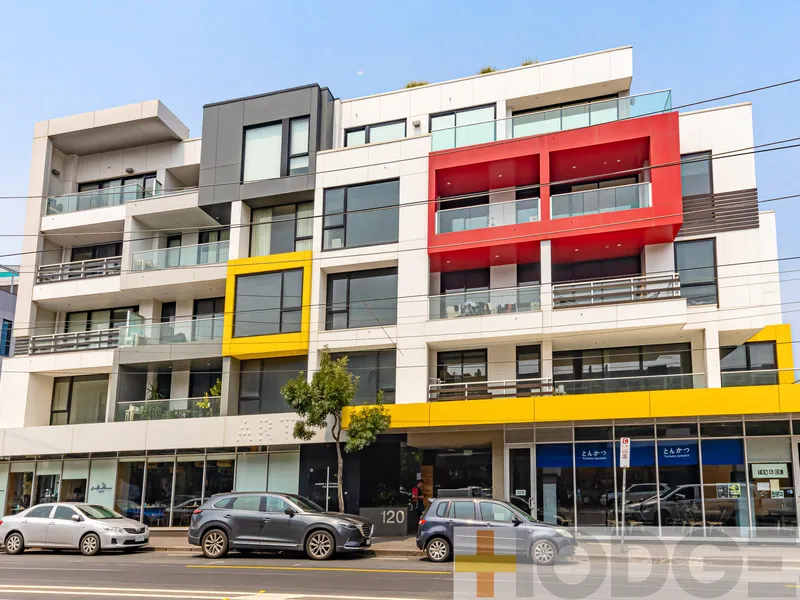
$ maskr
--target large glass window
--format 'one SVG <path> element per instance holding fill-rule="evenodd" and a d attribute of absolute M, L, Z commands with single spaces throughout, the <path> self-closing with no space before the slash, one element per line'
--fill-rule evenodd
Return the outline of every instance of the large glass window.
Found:
<path fill-rule="evenodd" d="M 698 451 L 698 439 L 687 439 L 685 440 L 659 440 L 657 445 L 660 483 L 665 489 L 661 495 L 660 519 L 662 526 L 672 526 L 684 524 L 702 525 L 702 513 Z"/>
<path fill-rule="evenodd" d="M 12 321 L 4 319 L 2 321 L 2 330 L 0 330 L 0 355 L 5 356 L 10 356 L 11 348 L 12 331 L 13 327 Z"/>
<path fill-rule="evenodd" d="M 785 530 L 786 526 L 797 526 L 791 445 L 789 437 L 771 437 L 767 438 L 746 438 L 746 452 L 751 482 L 750 486 L 752 521 L 755 526 L 772 528 L 772 532 Z M 792 532 L 791 536 L 796 536 L 796 532 Z"/>
<path fill-rule="evenodd" d="M 633 256 L 604 260 L 590 261 L 560 264 L 554 264 L 552 271 L 553 282 L 557 283 L 577 281 L 588 281 L 609 278 L 636 276 L 642 274 L 640 256 Z"/>
<path fill-rule="evenodd" d="M 299 175 L 309 173 L 309 125 L 310 121 L 309 117 L 303 117 L 290 120 L 289 155 L 289 175 Z"/>
<path fill-rule="evenodd" d="M 206 467 L 204 500 L 216 494 L 229 492 L 233 490 L 235 466 L 235 458 L 233 454 L 230 455 L 212 455 L 207 457 Z"/>
<path fill-rule="evenodd" d="M 382 123 L 356 128 L 348 129 L 345 134 L 345 146 L 348 147 L 366 144 L 383 142 L 405 138 L 406 136 L 406 120 L 401 121 Z"/>
<path fill-rule="evenodd" d="M 742 527 L 748 527 L 745 465 L 743 440 L 739 439 L 701 439 L 703 487 L 707 531 L 712 534 L 722 526 L 734 525 Z"/>
<path fill-rule="evenodd" d="M 680 242 L 674 243 L 676 269 L 679 274 L 682 297 L 687 299 L 687 305 L 717 304 L 717 284 L 715 238 Z"/>
<path fill-rule="evenodd" d="M 623 469 L 617 466 L 617 487 L 616 492 L 607 498 L 606 505 L 609 512 L 609 523 L 617 523 L 622 521 L 623 512 L 627 523 L 641 523 L 647 525 L 658 525 L 658 511 L 654 496 L 669 489 L 662 484 L 659 488 L 656 475 L 654 441 L 631 441 L 630 465 L 625 476 L 625 507 L 622 503 L 623 479 Z M 615 442 L 616 464 L 620 465 L 619 452 L 619 443 Z M 620 437 L 619 427 L 614 435 Z M 649 433 L 652 435 L 652 426 Z"/>
<path fill-rule="evenodd" d="M 711 151 L 689 154 L 681 156 L 681 172 L 682 196 L 686 197 L 700 195 L 707 195 L 713 193 L 713 188 L 711 156 Z"/>
<path fill-rule="evenodd" d="M 148 461 L 146 479 L 145 501 L 143 519 L 145 524 L 152 527 L 164 527 L 169 525 L 172 488 L 173 480 L 174 460 L 171 458 L 167 460 L 154 462 Z"/>
<path fill-rule="evenodd" d="M 399 180 L 324 190 L 323 250 L 391 243 L 398 242 L 399 196 Z"/>
<path fill-rule="evenodd" d="M 95 423 L 105 422 L 106 403 L 108 387 L 108 375 L 97 375 L 95 376 L 81 376 L 56 378 L 54 382 L 50 423 L 52 425 Z"/>
<path fill-rule="evenodd" d="M 297 376 L 298 372 L 307 370 L 307 357 L 291 357 L 284 358 L 245 360 L 240 362 L 239 415 L 254 414 L 285 413 L 292 412 L 281 393 L 282 387 L 291 379 Z"/>
<path fill-rule="evenodd" d="M 389 268 L 330 275 L 327 279 L 327 293 L 326 330 L 351 328 L 384 326 L 397 324 L 397 268 Z"/>
<path fill-rule="evenodd" d="M 303 275 L 302 268 L 287 271 L 238 276 L 236 282 L 236 290 L 234 324 L 234 337 L 242 337 L 297 332 L 301 330 L 302 281 Z"/>
<path fill-rule="evenodd" d="M 79 261 L 103 258 L 117 257 L 122 255 L 122 242 L 114 242 L 110 243 L 88 246 L 73 247 L 71 253 L 71 261 Z"/>
<path fill-rule="evenodd" d="M 175 483 L 172 520 L 171 526 L 188 526 L 193 511 L 201 505 L 203 500 L 202 495 L 204 464 L 204 458 L 201 454 L 197 456 L 178 456 L 175 475 Z"/>
<path fill-rule="evenodd" d="M 536 448 L 537 484 L 537 516 L 538 520 L 554 525 L 571 526 L 574 522 L 573 450 L 572 444 L 537 444 Z"/>
<path fill-rule="evenodd" d="M 356 352 L 331 354 L 332 359 L 337 359 L 343 356 L 348 356 L 348 371 L 359 377 L 356 395 L 352 404 L 359 405 L 374 404 L 378 390 L 383 390 L 383 403 L 395 403 L 396 363 L 396 351 L 393 349 L 373 352 Z"/>
<path fill-rule="evenodd" d="M 751 342 L 743 345 L 720 348 L 720 360 L 723 387 L 761 385 L 776 385 L 778 381 L 777 363 L 775 342 Z"/>
<path fill-rule="evenodd" d="M 625 391 L 671 389 L 684 389 L 693 387 L 690 344 L 669 344 L 660 345 L 559 352 L 553 352 L 554 377 L 556 392 L 568 394 L 618 392 Z"/>
<path fill-rule="evenodd" d="M 127 459 L 118 461 L 114 509 L 125 517 L 141 521 L 141 507 L 145 465 L 144 461 L 139 459 Z"/>
<path fill-rule="evenodd" d="M 601 526 L 610 525 L 609 516 L 613 515 L 613 496 L 614 484 L 613 461 L 613 450 L 611 442 L 575 443 L 576 490 L 577 520 L 578 526 Z M 607 500 L 612 497 L 611 507 Z"/>
<path fill-rule="evenodd" d="M 495 141 L 495 105 L 481 107 L 469 108 L 431 115 L 430 120 L 430 129 L 432 136 L 432 147 L 433 151 Z"/>
<path fill-rule="evenodd" d="M 304 203 L 254 209 L 251 215 L 251 221 L 250 256 L 261 256 L 312 249 L 313 223 L 313 201 Z"/>
<path fill-rule="evenodd" d="M 440 385 L 438 396 L 443 398 L 450 397 L 465 397 L 470 395 L 470 384 L 474 384 L 487 381 L 487 349 L 444 352 L 437 352 L 437 379 L 439 384 L 465 384 L 463 385 Z M 475 395 L 485 394 L 485 390 L 476 390 Z"/>
<path fill-rule="evenodd" d="M 245 133 L 243 166 L 243 174 L 242 178 L 244 182 L 281 177 L 282 123 L 275 123 L 246 129 Z"/>

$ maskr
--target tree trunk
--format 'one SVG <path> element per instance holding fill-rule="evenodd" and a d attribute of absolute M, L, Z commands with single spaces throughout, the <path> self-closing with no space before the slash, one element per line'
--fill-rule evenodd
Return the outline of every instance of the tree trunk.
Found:
<path fill-rule="evenodd" d="M 338 417 L 334 417 L 334 424 L 332 427 L 332 433 L 335 440 L 335 444 L 337 453 L 337 490 L 338 496 L 339 512 L 345 512 L 343 489 L 343 457 L 341 448 L 340 437 L 341 430 L 338 426 L 339 421 Z"/>

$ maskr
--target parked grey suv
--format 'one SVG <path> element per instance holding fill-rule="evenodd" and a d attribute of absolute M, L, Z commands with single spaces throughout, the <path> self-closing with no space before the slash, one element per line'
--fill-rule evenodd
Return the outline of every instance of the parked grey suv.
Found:
<path fill-rule="evenodd" d="M 212 497 L 195 510 L 191 518 L 188 536 L 189 543 L 200 546 L 206 558 L 221 558 L 231 549 L 243 551 L 303 550 L 312 560 L 328 560 L 337 552 L 360 550 L 370 548 L 373 525 L 369 520 L 353 515 L 326 511 L 310 500 L 294 494 L 253 492 L 239 493 L 233 492 Z"/>
<path fill-rule="evenodd" d="M 519 510 L 507 502 L 483 498 L 461 499 L 438 498 L 433 500 L 420 520 L 416 542 L 419 549 L 423 550 L 431 561 L 442 562 L 452 558 L 456 527 L 491 528 L 498 530 L 500 534 L 495 536 L 495 543 L 502 541 L 507 545 L 514 544 L 516 551 L 525 555 L 539 565 L 549 565 L 554 563 L 558 557 L 568 557 L 575 553 L 576 541 L 574 535 L 566 528 L 537 522 L 528 514 Z"/>

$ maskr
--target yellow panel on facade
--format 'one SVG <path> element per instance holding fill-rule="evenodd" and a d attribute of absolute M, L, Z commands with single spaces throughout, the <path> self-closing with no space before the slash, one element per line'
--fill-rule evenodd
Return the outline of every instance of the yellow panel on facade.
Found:
<path fill-rule="evenodd" d="M 780 407 L 778 386 L 757 386 L 657 391 L 650 392 L 651 417 L 696 416 L 766 413 L 779 412 Z"/>
<path fill-rule="evenodd" d="M 628 392 L 620 393 L 542 396 L 535 399 L 535 421 L 542 422 L 572 420 L 588 420 L 634 418 L 645 418 L 649 416 L 649 394 L 645 392 Z"/>
<path fill-rule="evenodd" d="M 779 393 L 780 411 L 785 413 L 796 412 L 800 412 L 800 384 L 795 384 L 793 385 L 782 385 L 778 386 Z"/>
<path fill-rule="evenodd" d="M 773 325 L 764 327 L 760 332 L 750 338 L 748 342 L 776 341 L 776 353 L 777 367 L 779 370 L 779 384 L 791 384 L 795 381 L 794 374 L 794 368 L 791 327 L 789 324 Z"/>
<path fill-rule="evenodd" d="M 311 275 L 312 251 L 303 251 L 266 256 L 261 256 L 232 260 L 228 262 L 226 281 L 225 312 L 222 351 L 222 355 L 242 359 L 279 357 L 303 355 L 308 353 L 310 332 Z M 303 268 L 301 323 L 301 332 L 245 337 L 233 337 L 235 304 L 236 276 L 292 270 Z"/>
<path fill-rule="evenodd" d="M 430 427 L 430 403 L 411 403 L 409 404 L 388 404 L 384 406 L 389 410 L 391 417 L 391 429 L 403 428 Z M 349 424 L 349 418 L 353 411 L 359 410 L 359 407 L 346 408 L 343 412 L 343 427 L 346 428 Z"/>
<path fill-rule="evenodd" d="M 531 422 L 534 418 L 534 400 L 530 398 L 502 398 L 486 400 L 446 401 L 429 402 L 430 410 L 430 426 L 457 425 L 476 425 L 490 423 L 518 423 Z"/>

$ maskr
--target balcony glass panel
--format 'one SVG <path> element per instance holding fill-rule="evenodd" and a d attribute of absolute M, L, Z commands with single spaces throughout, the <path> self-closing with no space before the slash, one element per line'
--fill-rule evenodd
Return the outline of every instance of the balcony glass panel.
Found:
<path fill-rule="evenodd" d="M 430 306 L 429 319 L 434 320 L 500 314 L 537 311 L 540 307 L 540 289 L 538 285 L 513 288 L 459 292 L 434 296 L 429 299 Z"/>
<path fill-rule="evenodd" d="M 557 309 L 600 304 L 680 298 L 680 281 L 677 273 L 665 275 L 645 275 L 623 278 L 560 284 L 553 285 L 553 307 Z"/>
<path fill-rule="evenodd" d="M 778 370 L 749 370 L 751 371 L 721 372 L 722 382 L 722 387 L 738 387 L 768 385 L 778 385 Z"/>
<path fill-rule="evenodd" d="M 152 197 L 154 193 L 144 189 L 140 184 L 127 184 L 117 187 L 94 190 L 48 198 L 47 211 L 48 215 L 69 213 L 104 207 L 117 206 L 132 201 Z"/>
<path fill-rule="evenodd" d="M 437 233 L 445 233 L 463 231 L 539 221 L 539 197 L 513 201 L 492 203 L 460 208 L 446 209 L 437 211 Z"/>
<path fill-rule="evenodd" d="M 705 378 L 703 374 L 682 374 L 590 379 L 559 381 L 554 383 L 554 395 L 611 393 L 618 392 L 671 390 L 700 388 L 705 387 Z"/>
<path fill-rule="evenodd" d="M 138 271 L 164 269 L 226 262 L 228 258 L 229 241 L 225 240 L 203 244 L 134 252 L 132 254 L 132 271 Z"/>
<path fill-rule="evenodd" d="M 149 345 L 214 341 L 222 338 L 223 324 L 224 319 L 222 315 L 193 319 L 186 319 L 160 323 L 140 323 L 120 328 L 120 347 L 125 347 Z"/>
<path fill-rule="evenodd" d="M 165 399 L 124 402 L 117 403 L 116 421 L 130 421 L 176 419 L 208 417 L 215 417 L 220 415 L 220 405 L 221 397 L 202 397 L 175 399 Z"/>
<path fill-rule="evenodd" d="M 636 184 L 553 195 L 551 199 L 552 219 L 572 217 L 611 212 L 647 207 L 650 203 L 650 184 L 647 182 Z"/>

